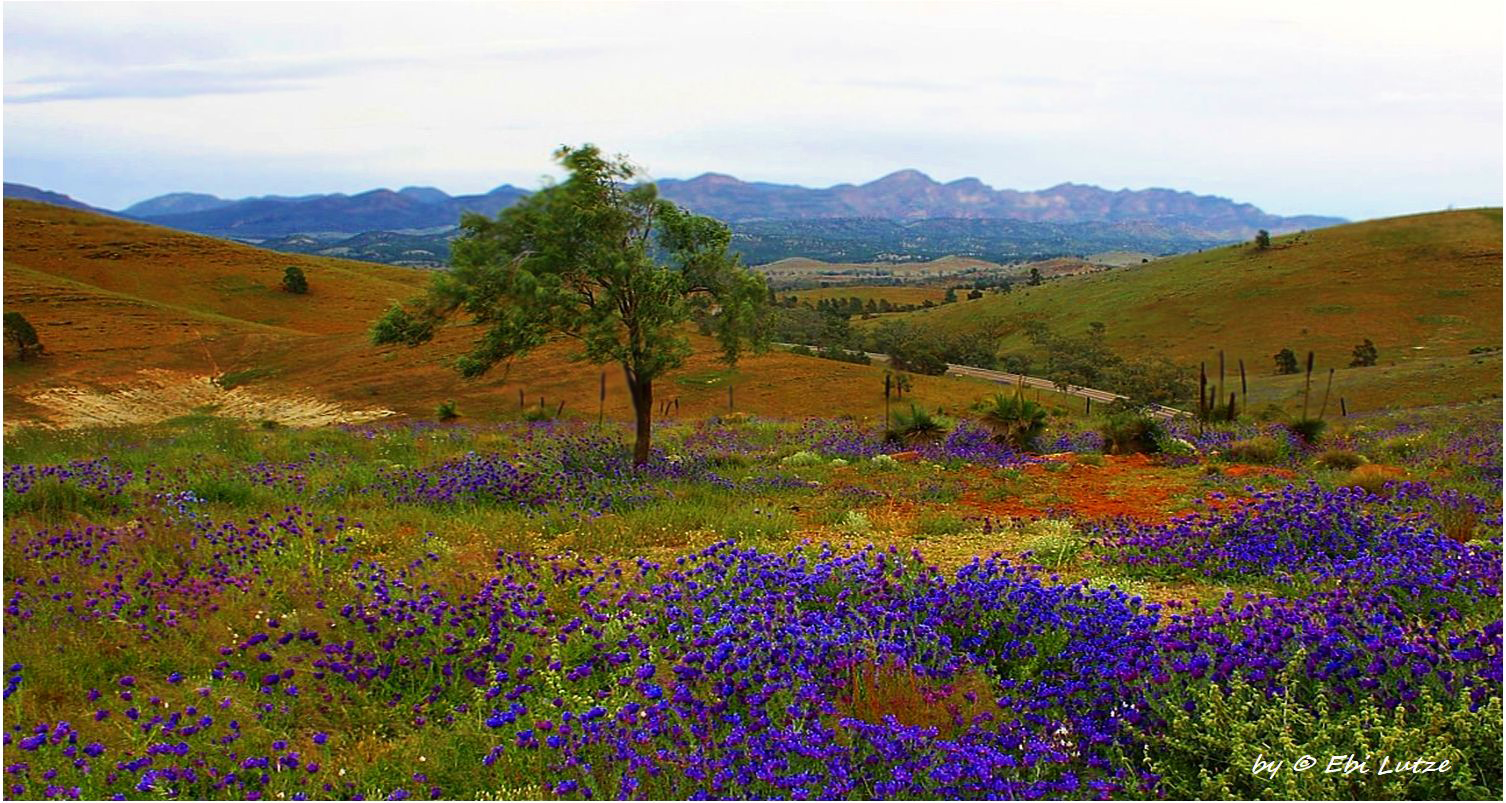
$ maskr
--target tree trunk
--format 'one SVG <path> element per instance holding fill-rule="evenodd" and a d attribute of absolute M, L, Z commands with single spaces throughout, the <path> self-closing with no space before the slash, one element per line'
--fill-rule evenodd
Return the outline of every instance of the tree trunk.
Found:
<path fill-rule="evenodd" d="M 633 461 L 635 466 L 644 466 L 648 462 L 651 440 L 652 414 L 652 379 L 636 381 L 629 375 L 628 384 L 635 415 L 636 425 Z"/>

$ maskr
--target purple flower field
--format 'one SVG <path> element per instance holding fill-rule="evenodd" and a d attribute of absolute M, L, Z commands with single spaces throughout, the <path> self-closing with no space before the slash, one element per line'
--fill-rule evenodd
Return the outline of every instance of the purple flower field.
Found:
<path fill-rule="evenodd" d="M 1276 489 L 1245 492 L 1160 524 L 1129 520 L 1080 522 L 1088 553 L 1064 576 L 989 549 L 944 571 L 927 558 L 926 546 L 836 546 L 804 517 L 787 537 L 718 538 L 715 518 L 738 507 L 834 511 L 884 491 L 915 497 L 942 478 L 1034 463 L 963 424 L 907 465 L 872 458 L 900 450 L 849 421 L 686 425 L 662 439 L 647 469 L 634 471 L 618 435 L 575 426 L 355 429 L 319 437 L 275 432 L 192 463 L 166 447 L 83 459 L 6 464 L 4 794 L 15 799 L 799 798 L 1147 798 L 1188 795 L 1199 777 L 1249 777 L 1243 757 L 1278 750 L 1235 735 L 1222 759 L 1187 749 L 1237 695 L 1250 695 L 1290 722 L 1289 745 L 1353 738 L 1453 757 L 1454 774 L 1410 781 L 1335 779 L 1331 797 L 1499 797 L 1502 660 L 1499 434 L 1445 433 L 1418 447 L 1425 461 L 1458 454 L 1464 483 L 1401 482 L 1378 496 L 1318 474 Z M 689 549 L 520 549 L 539 521 L 567 521 L 584 531 L 689 510 L 711 516 L 707 542 Z M 1186 585 L 1186 593 L 1146 593 L 1139 581 Z M 1231 782 L 1227 795 L 1248 796 L 1260 788 Z M 1089 439 L 1064 433 L 1055 446 L 1085 445 Z M 1122 583 L 1086 579 L 1106 571 Z"/>

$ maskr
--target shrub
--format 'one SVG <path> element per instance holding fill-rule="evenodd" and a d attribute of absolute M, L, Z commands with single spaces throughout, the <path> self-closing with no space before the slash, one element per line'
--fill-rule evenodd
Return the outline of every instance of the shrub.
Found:
<path fill-rule="evenodd" d="M 1378 350 L 1372 341 L 1366 337 L 1361 344 L 1355 346 L 1352 352 L 1352 360 L 1348 367 L 1365 367 L 1377 365 L 1378 357 Z"/>
<path fill-rule="evenodd" d="M 850 510 L 845 513 L 836 525 L 836 529 L 843 534 L 854 536 L 867 535 L 873 529 L 866 512 Z"/>
<path fill-rule="evenodd" d="M 460 417 L 455 400 L 448 400 L 437 405 L 435 414 L 438 421 L 449 421 Z"/>
<path fill-rule="evenodd" d="M 1271 237 L 1267 230 L 1261 229 L 1257 231 L 1254 241 L 1255 246 L 1260 249 L 1266 249 L 1270 247 L 1271 243 Z"/>
<path fill-rule="evenodd" d="M 940 536 L 955 535 L 972 529 L 967 521 L 954 513 L 941 512 L 923 514 L 916 519 L 915 526 L 916 534 L 924 536 Z"/>
<path fill-rule="evenodd" d="M 282 281 L 282 289 L 287 292 L 295 294 L 306 294 L 309 288 L 305 273 L 297 266 L 287 266 Z"/>
<path fill-rule="evenodd" d="M 1344 481 L 1344 485 L 1359 487 L 1374 495 L 1383 495 L 1386 491 L 1387 484 L 1405 479 L 1407 472 L 1397 467 L 1373 463 L 1360 466 L 1350 471 Z"/>
<path fill-rule="evenodd" d="M 810 451 L 802 450 L 785 457 L 780 461 L 782 465 L 793 467 L 804 467 L 820 465 L 824 462 L 822 457 L 817 453 Z"/>
<path fill-rule="evenodd" d="M 6 344 L 14 347 L 18 359 L 24 360 L 30 357 L 42 354 L 44 349 L 33 326 L 19 312 L 9 311 L 3 314 L 3 333 Z"/>
<path fill-rule="evenodd" d="M 1346 449 L 1328 449 L 1316 458 L 1316 463 L 1323 468 L 1343 470 L 1351 470 L 1359 467 L 1369 462 L 1362 454 Z"/>
<path fill-rule="evenodd" d="M 1281 446 L 1275 438 L 1267 435 L 1262 435 L 1230 443 L 1223 455 L 1232 462 L 1260 464 L 1270 464 L 1279 459 L 1281 452 Z"/>
<path fill-rule="evenodd" d="M 1469 690 L 1450 695 L 1425 685 L 1406 708 L 1384 709 L 1368 694 L 1345 706 L 1322 691 L 1307 693 L 1306 656 L 1299 652 L 1280 673 L 1281 695 L 1269 695 L 1236 673 L 1224 688 L 1204 682 L 1165 702 L 1165 721 L 1143 728 L 1147 770 L 1159 776 L 1158 793 L 1169 799 L 1500 799 L 1502 778 L 1501 699 L 1495 696 L 1473 711 Z M 1398 762 L 1415 759 L 1450 763 L 1446 772 L 1395 772 Z M 1369 766 L 1354 773 L 1324 772 L 1331 757 L 1347 755 Z M 1318 761 L 1304 771 L 1294 768 L 1294 762 L 1305 755 Z M 1265 772 L 1253 773 L 1256 760 L 1280 763 Z M 1383 756 L 1392 771 L 1381 775 Z"/>
<path fill-rule="evenodd" d="M 1295 353 L 1289 348 L 1282 348 L 1274 357 L 1276 365 L 1276 373 L 1279 375 L 1286 375 L 1295 374 L 1299 372 L 1298 362 Z"/>
<path fill-rule="evenodd" d="M 1118 455 L 1141 453 L 1156 453 L 1165 437 L 1164 429 L 1158 421 L 1147 414 L 1137 411 L 1126 411 L 1110 415 L 1102 425 L 1100 430 L 1104 440 L 1105 453 Z"/>
<path fill-rule="evenodd" d="M 1046 428 L 1047 410 L 1035 402 L 1024 399 L 1017 395 L 1012 397 L 997 393 L 983 413 L 982 421 L 994 434 L 995 440 L 1006 443 L 1020 450 L 1033 450 L 1037 439 Z"/>
<path fill-rule="evenodd" d="M 1054 519 L 1039 519 L 1026 524 L 1022 532 L 1023 544 L 1037 562 L 1044 567 L 1053 570 L 1058 569 L 1075 558 L 1086 545 L 1086 541 L 1070 521 Z"/>
<path fill-rule="evenodd" d="M 912 402 L 909 412 L 901 411 L 895 413 L 893 428 L 885 435 L 889 440 L 913 444 L 936 442 L 947 430 L 940 418 Z"/>
<path fill-rule="evenodd" d="M 1306 418 L 1291 421 L 1287 428 L 1306 444 L 1311 445 L 1317 443 L 1326 427 L 1326 423 L 1323 419 Z"/>
<path fill-rule="evenodd" d="M 1476 538 L 1480 520 L 1479 514 L 1468 505 L 1455 501 L 1436 499 L 1430 505 L 1432 516 L 1440 531 L 1452 539 L 1461 543 L 1467 543 Z"/>
<path fill-rule="evenodd" d="M 834 346 L 825 346 L 816 355 L 825 359 L 855 364 L 866 365 L 871 364 L 871 359 L 864 351 L 854 351 Z"/>

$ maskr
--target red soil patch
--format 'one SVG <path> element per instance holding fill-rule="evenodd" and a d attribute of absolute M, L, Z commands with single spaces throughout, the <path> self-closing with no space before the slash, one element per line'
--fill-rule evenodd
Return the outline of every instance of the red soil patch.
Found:
<path fill-rule="evenodd" d="M 980 515 L 1031 519 L 1064 515 L 1085 519 L 1126 517 L 1149 522 L 1162 522 L 1182 511 L 1172 510 L 1174 498 L 1191 487 L 1189 480 L 1155 465 L 1144 455 L 1104 456 L 1102 466 L 1078 462 L 1074 456 L 1062 455 L 1048 458 L 1068 465 L 1066 469 L 1052 469 L 1040 464 L 1027 465 L 1023 470 L 1031 487 L 1023 496 L 997 500 L 983 499 L 976 487 L 963 494 L 959 503 L 979 510 Z M 978 478 L 985 486 L 998 482 L 991 471 L 978 471 Z"/>
<path fill-rule="evenodd" d="M 1263 476 L 1290 479 L 1297 477 L 1296 472 L 1287 469 L 1272 467 L 1249 465 L 1233 465 L 1223 470 L 1223 475 L 1231 477 Z"/>

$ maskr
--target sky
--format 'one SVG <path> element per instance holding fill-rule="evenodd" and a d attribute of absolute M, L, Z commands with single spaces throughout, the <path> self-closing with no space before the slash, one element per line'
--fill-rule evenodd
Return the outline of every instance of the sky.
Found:
<path fill-rule="evenodd" d="M 504 182 L 532 189 L 559 172 L 550 155 L 561 144 L 591 143 L 628 156 L 654 178 L 688 178 L 707 172 L 808 187 L 864 182 L 910 167 L 943 181 L 973 176 L 996 188 L 1039 189 L 1068 181 L 1117 188 L 1165 187 L 1233 198 L 1278 214 L 1328 214 L 1357 219 L 1502 202 L 1502 4 L 1498 2 L 1221 2 L 763 3 L 35 3 L 7 1 L 3 5 L 4 177 L 114 210 L 169 191 L 205 192 L 229 198 L 433 186 L 454 194 L 482 193 Z"/>

